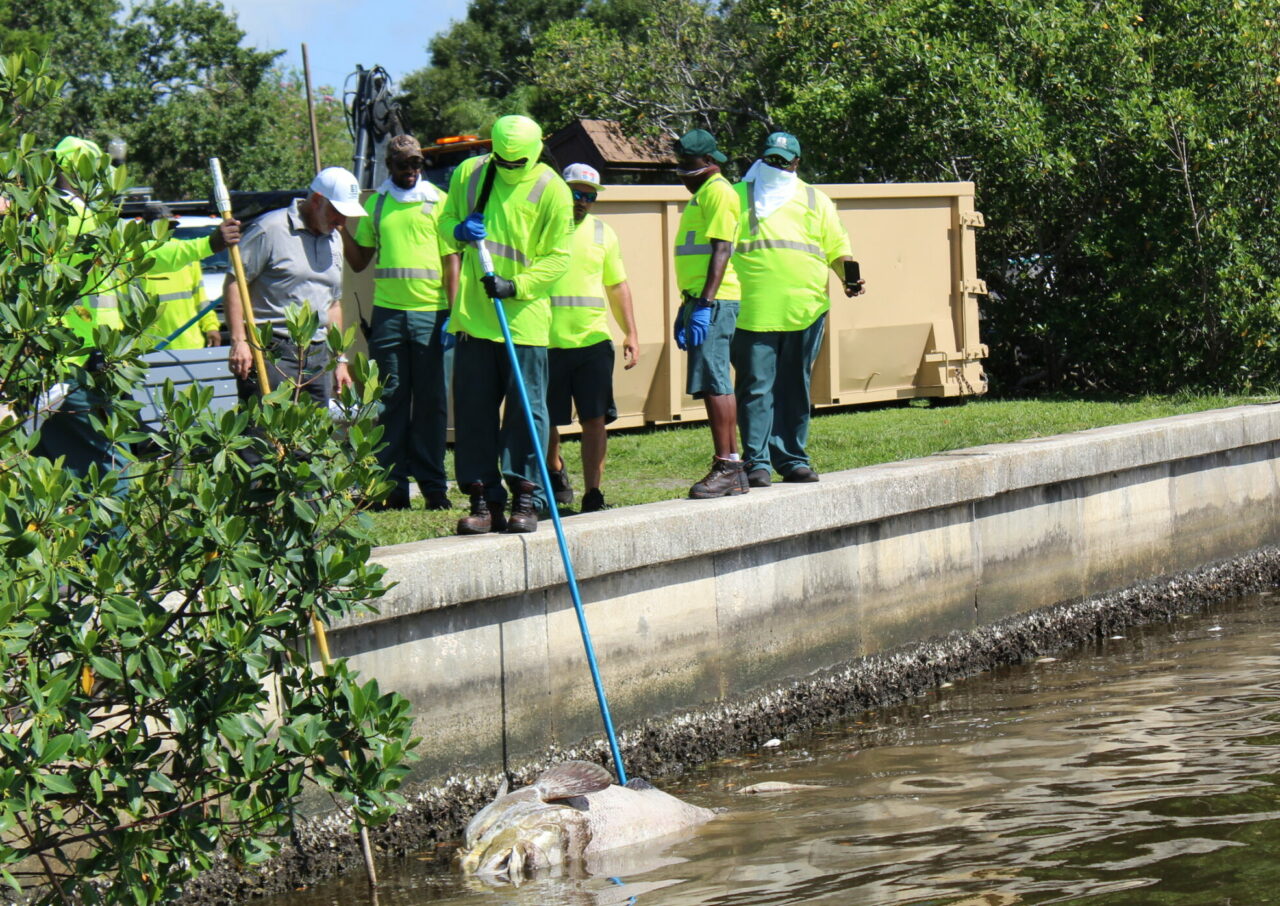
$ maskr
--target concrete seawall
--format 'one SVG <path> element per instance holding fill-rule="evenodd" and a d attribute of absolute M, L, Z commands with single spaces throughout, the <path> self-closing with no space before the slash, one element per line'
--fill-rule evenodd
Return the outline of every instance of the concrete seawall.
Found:
<path fill-rule="evenodd" d="M 615 720 L 620 726 L 725 700 L 855 659 L 958 630 L 970 630 L 1047 605 L 1075 601 L 1280 542 L 1280 405 L 1258 405 L 1093 430 L 1063 436 L 962 450 L 921 459 L 824 475 L 819 485 L 777 486 L 723 501 L 674 501 L 570 518 L 564 522 Z M 599 733 L 599 718 L 551 526 L 534 535 L 442 539 L 376 550 L 396 586 L 381 603 L 381 614 L 349 620 L 330 634 L 334 653 L 412 699 L 424 745 L 413 778 L 424 781 L 488 772 Z"/>

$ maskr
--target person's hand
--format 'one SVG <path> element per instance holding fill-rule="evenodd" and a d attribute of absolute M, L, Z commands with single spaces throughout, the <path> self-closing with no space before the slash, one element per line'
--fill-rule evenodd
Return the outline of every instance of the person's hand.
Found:
<path fill-rule="evenodd" d="M 449 332 L 451 317 L 447 315 L 440 323 L 438 328 L 440 344 L 445 351 L 452 349 L 456 346 L 457 340 L 456 335 Z"/>
<path fill-rule="evenodd" d="M 208 330 L 204 332 L 205 338 L 205 343 L 206 347 L 216 347 L 221 345 L 221 332 L 217 330 Z"/>
<path fill-rule="evenodd" d="M 11 204 L 7 197 L 0 195 L 0 215 L 7 213 L 10 208 Z"/>
<path fill-rule="evenodd" d="M 700 299 L 695 301 L 694 306 L 689 314 L 685 332 L 687 345 L 691 348 L 700 346 L 705 342 L 711 325 L 712 315 L 712 308 L 710 304 L 700 304 L 706 301 Z"/>
<path fill-rule="evenodd" d="M 241 236 L 240 221 L 228 218 L 222 222 L 210 236 L 210 244 L 212 252 L 216 254 L 228 247 L 239 243 Z"/>
<path fill-rule="evenodd" d="M 860 279 L 854 283 L 843 283 L 844 291 L 847 297 L 853 297 L 862 294 L 864 291 L 865 280 Z"/>
<path fill-rule="evenodd" d="M 684 307 L 682 304 L 677 310 L 674 324 L 673 337 L 679 349 L 683 351 L 687 349 L 687 345 L 685 339 L 685 314 Z"/>
<path fill-rule="evenodd" d="M 516 288 L 514 283 L 510 280 L 495 274 L 483 276 L 482 282 L 488 295 L 492 299 L 502 299 L 511 298 L 516 295 Z"/>
<path fill-rule="evenodd" d="M 353 385 L 354 382 L 351 376 L 348 364 L 340 362 L 336 365 L 334 374 L 335 382 L 335 393 L 339 393 L 345 388 Z"/>
<path fill-rule="evenodd" d="M 235 376 L 243 380 L 248 380 L 253 368 L 253 359 L 252 350 L 245 339 L 232 339 L 229 351 L 228 361 L 230 369 Z"/>
<path fill-rule="evenodd" d="M 624 370 L 628 370 L 634 367 L 638 362 L 640 351 L 636 334 L 632 333 L 626 336 L 623 343 L 624 363 Z"/>
<path fill-rule="evenodd" d="M 474 212 L 454 227 L 453 235 L 456 240 L 463 242 L 471 242 L 486 239 L 487 233 L 484 222 L 484 215 L 479 212 Z"/>

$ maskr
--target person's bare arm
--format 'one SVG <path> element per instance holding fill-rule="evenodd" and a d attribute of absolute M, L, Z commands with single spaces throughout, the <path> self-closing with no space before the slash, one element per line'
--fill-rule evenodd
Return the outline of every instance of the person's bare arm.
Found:
<path fill-rule="evenodd" d="M 233 273 L 229 273 L 224 281 L 223 294 L 230 337 L 230 343 L 228 361 L 230 369 L 234 375 L 244 380 L 248 379 L 253 369 L 253 355 L 247 339 L 247 330 L 244 318 L 244 312 L 236 279 Z"/>
<path fill-rule="evenodd" d="M 344 360 L 346 355 L 341 355 L 334 371 L 336 388 L 339 392 L 347 386 L 353 384 L 348 365 Z M 341 331 L 343 327 L 343 316 L 340 298 L 332 303 L 329 310 L 329 324 Z"/>
<path fill-rule="evenodd" d="M 640 352 L 631 295 L 628 282 L 625 281 L 606 287 L 606 293 L 616 321 L 623 328 L 625 335 L 623 344 L 624 360 L 624 369 L 632 369 L 638 362 Z"/>
<path fill-rule="evenodd" d="M 345 223 L 339 229 L 344 251 L 344 257 L 348 265 L 356 272 L 364 272 L 374 255 L 376 249 L 360 245 L 349 232 Z"/>
<path fill-rule="evenodd" d="M 701 298 L 714 301 L 722 281 L 733 252 L 733 243 L 726 240 L 713 238 L 709 240 L 712 250 Z"/>

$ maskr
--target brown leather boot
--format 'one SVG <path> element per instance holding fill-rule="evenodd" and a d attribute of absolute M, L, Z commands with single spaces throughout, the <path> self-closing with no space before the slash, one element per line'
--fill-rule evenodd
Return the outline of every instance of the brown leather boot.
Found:
<path fill-rule="evenodd" d="M 709 472 L 703 479 L 692 486 L 689 493 L 691 499 L 708 499 L 726 496 L 734 496 L 749 492 L 748 480 L 744 470 L 745 461 L 721 459 L 715 456 Z"/>
<path fill-rule="evenodd" d="M 501 504 L 490 504 L 485 497 L 485 488 L 483 482 L 475 482 L 464 487 L 470 497 L 470 513 L 458 521 L 456 533 L 460 535 L 472 535 L 503 531 L 506 527 L 506 520 L 502 512 Z"/>
<path fill-rule="evenodd" d="M 511 489 L 512 493 L 510 517 L 507 521 L 507 533 L 532 533 L 537 530 L 538 518 L 534 505 L 533 496 L 536 486 L 527 481 L 512 482 Z"/>

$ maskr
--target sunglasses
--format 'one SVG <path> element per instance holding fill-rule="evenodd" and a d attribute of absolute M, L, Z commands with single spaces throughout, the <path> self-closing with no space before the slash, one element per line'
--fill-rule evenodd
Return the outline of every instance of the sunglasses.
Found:
<path fill-rule="evenodd" d="M 422 158 L 410 158 L 406 159 L 392 159 L 390 166 L 392 169 L 400 171 L 415 171 L 422 170 L 424 166 L 424 162 Z"/>
<path fill-rule="evenodd" d="M 573 200 L 588 203 L 593 202 L 597 199 L 597 192 L 574 189 L 572 191 Z"/>
<path fill-rule="evenodd" d="M 767 155 L 762 160 L 767 165 L 779 169 L 788 169 L 790 162 L 781 156 L 775 155 Z"/>
<path fill-rule="evenodd" d="M 523 168 L 527 162 L 528 158 L 524 158 L 514 161 L 508 161 L 496 155 L 493 156 L 493 162 L 498 166 L 505 169 L 513 170 Z"/>

